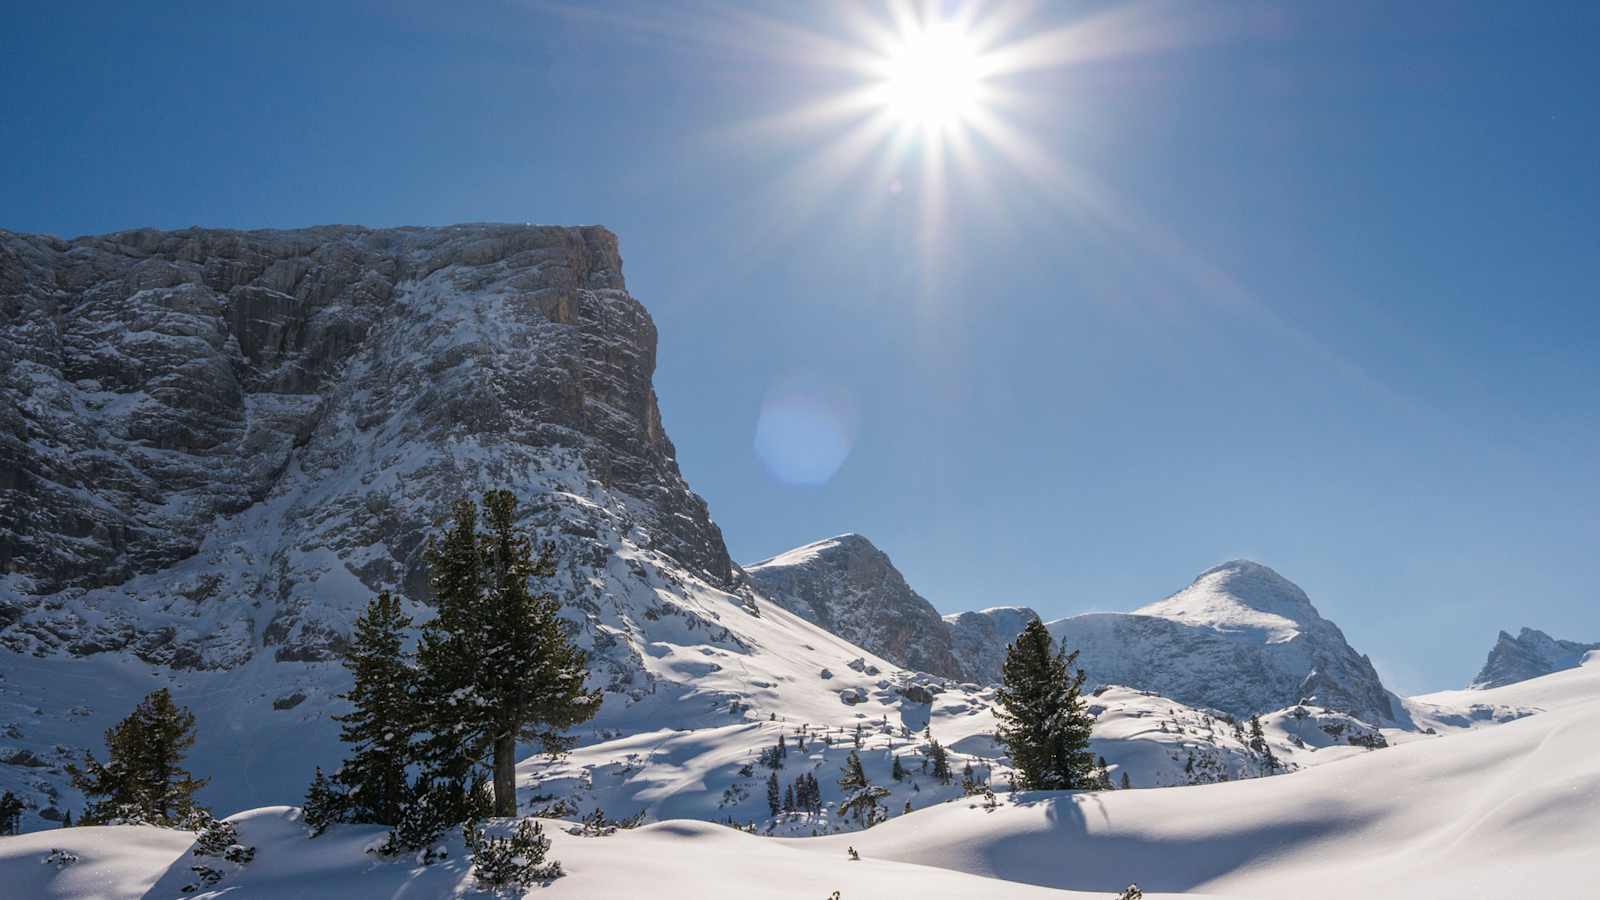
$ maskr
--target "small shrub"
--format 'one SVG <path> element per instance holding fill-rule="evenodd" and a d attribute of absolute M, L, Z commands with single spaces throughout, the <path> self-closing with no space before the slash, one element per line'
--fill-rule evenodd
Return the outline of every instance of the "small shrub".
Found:
<path fill-rule="evenodd" d="M 513 885 L 527 887 L 560 877 L 562 872 L 559 862 L 545 859 L 551 843 L 543 833 L 542 826 L 531 819 L 522 819 L 508 837 L 486 837 L 474 821 L 468 822 L 463 831 L 466 846 L 470 855 L 475 876 L 480 884 L 490 887 Z"/>

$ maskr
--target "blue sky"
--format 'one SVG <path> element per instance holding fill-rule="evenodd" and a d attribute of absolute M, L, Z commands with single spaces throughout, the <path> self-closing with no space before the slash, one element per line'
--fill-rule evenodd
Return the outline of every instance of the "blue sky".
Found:
<path fill-rule="evenodd" d="M 1152 602 L 1223 558 L 1259 558 L 1299 583 L 1401 692 L 1460 686 L 1475 672 L 1498 630 L 1530 625 L 1570 638 L 1600 641 L 1600 288 L 1600 6 L 1587 3 L 1240 3 L 1040 4 L 937 8 L 997 29 L 986 49 L 1058 34 L 1071 57 L 991 80 L 1008 99 L 988 109 L 1012 143 L 973 132 L 970 154 L 918 133 L 837 170 L 827 164 L 871 112 L 816 119 L 794 113 L 871 81 L 837 65 L 840 49 L 870 47 L 850 6 L 481 3 L 449 13 L 421 3 L 84 4 L 14 8 L 1 35 L 0 228 L 72 235 L 140 226 L 289 227 L 331 222 L 389 225 L 491 220 L 605 224 L 620 235 L 628 283 L 661 329 L 657 391 L 687 479 L 706 496 L 736 558 L 748 562 L 844 530 L 868 534 L 940 610 L 1027 603 L 1048 617 Z"/>

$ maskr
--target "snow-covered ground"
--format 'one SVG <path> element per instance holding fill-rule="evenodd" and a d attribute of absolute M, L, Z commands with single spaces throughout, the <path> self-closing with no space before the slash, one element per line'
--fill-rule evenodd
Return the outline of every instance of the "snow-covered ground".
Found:
<path fill-rule="evenodd" d="M 930 804 L 865 832 L 784 839 L 758 836 L 704 821 L 674 819 L 598 838 L 566 834 L 565 823 L 546 821 L 567 876 L 527 892 L 528 897 L 786 898 L 978 897 L 1107 897 L 1134 881 L 1156 898 L 1167 895 L 1249 898 L 1439 897 L 1443 898 L 1596 897 L 1600 870 L 1600 653 L 1582 666 L 1492 691 L 1449 692 L 1411 700 L 1409 706 L 1448 718 L 1472 704 L 1531 710 L 1520 718 L 1415 740 L 1382 750 L 1306 749 L 1306 759 L 1329 752 L 1336 764 L 1310 766 L 1283 776 L 1178 787 L 1094 792 L 1001 794 L 993 810 L 972 798 Z M 424 867 L 412 858 L 383 861 L 366 852 L 382 834 L 378 827 L 342 826 L 309 840 L 292 807 L 269 807 L 234 815 L 242 840 L 258 848 L 254 863 L 228 871 L 207 897 L 471 897 L 475 892 L 459 840 L 446 841 L 447 858 Z M 122 827 L 58 830 L 0 839 L 0 883 L 17 896 L 50 898 L 152 898 L 178 896 L 193 880 L 186 833 Z M 651 762 L 619 781 L 640 793 L 661 789 L 660 812 L 704 816 L 695 792 L 661 788 L 676 779 L 693 781 L 740 759 L 743 745 L 763 742 L 786 725 L 771 723 L 639 738 L 634 752 Z M 1140 722 L 1137 691 L 1096 697 L 1107 738 Z M 933 731 L 958 746 L 982 735 L 982 714 L 933 718 Z M 1275 716 L 1267 725 L 1277 736 L 1322 720 Z M 867 741 L 869 759 L 884 756 L 882 733 Z M 49 861 L 55 847 L 77 855 L 76 862 Z M 968 736 L 955 725 L 964 718 L 975 725 Z"/>

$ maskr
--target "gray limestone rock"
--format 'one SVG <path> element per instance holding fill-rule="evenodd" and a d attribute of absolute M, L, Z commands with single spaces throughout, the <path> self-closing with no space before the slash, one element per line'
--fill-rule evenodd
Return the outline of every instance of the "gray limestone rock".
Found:
<path fill-rule="evenodd" d="M 1578 666 L 1587 653 L 1600 650 L 1600 643 L 1588 644 L 1554 638 L 1541 631 L 1524 627 L 1515 638 L 1502 630 L 1484 665 L 1469 687 L 1475 689 L 1483 689 L 1503 686 Z"/>

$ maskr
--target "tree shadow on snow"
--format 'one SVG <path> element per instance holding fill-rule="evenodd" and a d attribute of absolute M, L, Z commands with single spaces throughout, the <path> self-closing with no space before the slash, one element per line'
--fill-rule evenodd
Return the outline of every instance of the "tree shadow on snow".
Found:
<path fill-rule="evenodd" d="M 1018 833 L 992 843 L 981 855 L 993 877 L 1034 885 L 1071 890 L 1114 893 L 1134 881 L 1147 891 L 1184 892 L 1265 859 L 1332 834 L 1338 825 L 1327 821 L 1283 822 L 1230 832 L 1193 829 L 1190 836 L 1172 833 L 1139 833 L 1140 826 L 1171 824 L 1139 822 L 1123 814 L 1124 825 L 1114 824 L 1099 793 L 1025 792 L 1013 795 L 1009 805 L 1042 809 L 1051 828 Z"/>

